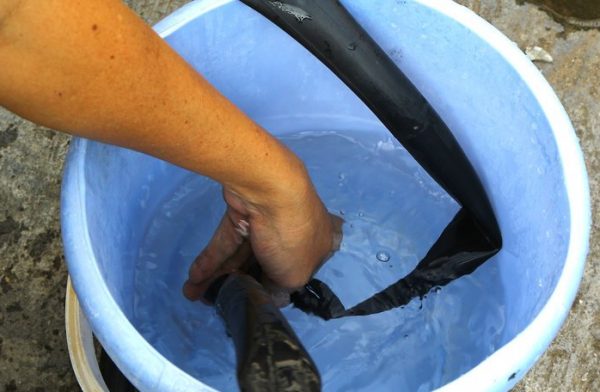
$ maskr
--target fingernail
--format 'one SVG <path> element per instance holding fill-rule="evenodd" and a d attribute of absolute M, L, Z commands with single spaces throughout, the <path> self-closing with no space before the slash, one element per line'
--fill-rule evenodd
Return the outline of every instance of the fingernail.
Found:
<path fill-rule="evenodd" d="M 241 237 L 246 238 L 249 236 L 249 229 L 250 225 L 248 221 L 247 221 L 243 219 L 239 220 L 237 225 L 235 229 Z"/>

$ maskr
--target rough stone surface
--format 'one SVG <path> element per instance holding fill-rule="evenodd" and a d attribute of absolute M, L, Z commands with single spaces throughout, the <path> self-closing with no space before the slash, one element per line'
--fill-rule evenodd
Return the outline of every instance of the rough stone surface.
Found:
<path fill-rule="evenodd" d="M 75 391 L 79 389 L 70 365 L 64 329 L 64 298 L 67 275 L 64 261 L 60 236 L 59 209 L 60 186 L 63 163 L 70 138 L 16 117 L 0 107 L 0 392 L 19 391 Z M 172 1 L 136 1 L 128 2 L 148 23 L 154 23 L 186 2 L 178 0 Z"/>
<path fill-rule="evenodd" d="M 34 125 L 0 109 L 0 391 L 74 391 L 78 388 L 70 367 L 64 332 L 64 291 L 66 276 L 61 247 L 59 220 L 59 197 L 61 169 L 69 141 L 68 137 Z M 565 27 L 535 6 L 512 0 L 459 0 L 461 4 L 470 8 L 489 21 L 523 49 L 529 46 L 540 46 L 551 54 L 555 62 L 536 64 L 557 92 L 573 122 L 585 153 L 590 180 L 594 217 L 599 218 L 600 186 L 600 73 L 600 30 L 578 30 L 571 26 Z M 516 387 L 515 391 L 600 391 L 600 249 L 598 219 L 594 219 L 589 257 L 583 281 L 569 318 L 555 341 L 533 369 Z M 147 21 L 153 23 L 185 2 L 181 0 L 129 0 L 129 4 Z"/>

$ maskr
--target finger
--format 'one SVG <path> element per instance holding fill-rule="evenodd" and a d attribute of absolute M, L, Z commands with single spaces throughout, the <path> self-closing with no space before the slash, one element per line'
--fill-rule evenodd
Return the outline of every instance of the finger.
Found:
<path fill-rule="evenodd" d="M 200 299 L 207 304 L 207 302 L 203 300 L 203 296 L 206 291 L 212 282 L 213 281 L 206 281 L 203 283 L 195 284 L 188 280 L 184 283 L 183 288 L 183 294 L 187 299 L 191 301 L 195 301 Z"/>
<path fill-rule="evenodd" d="M 200 299 L 207 303 L 203 298 L 205 292 L 216 279 L 225 274 L 240 270 L 245 263 L 250 259 L 252 252 L 250 244 L 246 242 L 241 246 L 238 249 L 234 255 L 233 255 L 220 265 L 218 269 L 208 278 L 200 282 L 195 282 L 189 279 L 184 283 L 183 290 L 184 296 L 190 300 L 196 300 Z"/>
<path fill-rule="evenodd" d="M 252 249 L 250 243 L 246 241 L 247 242 L 242 243 L 235 253 L 222 264 L 218 272 L 229 273 L 234 271 L 238 271 L 242 270 L 244 265 L 249 261 L 252 254 Z"/>
<path fill-rule="evenodd" d="M 236 253 L 238 249 L 244 241 L 242 228 L 249 232 L 249 225 L 234 225 L 231 219 L 232 214 L 228 211 L 224 216 L 209 243 L 206 247 L 194 261 L 190 267 L 189 274 L 189 279 L 194 283 L 199 283 L 207 279 L 213 275 L 220 265 Z"/>

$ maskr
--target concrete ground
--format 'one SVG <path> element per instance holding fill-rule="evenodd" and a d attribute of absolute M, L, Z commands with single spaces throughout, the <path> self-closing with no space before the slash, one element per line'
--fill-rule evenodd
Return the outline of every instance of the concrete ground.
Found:
<path fill-rule="evenodd" d="M 66 275 L 60 237 L 59 214 L 59 198 L 61 171 L 69 141 L 68 137 L 34 125 L 0 109 L 0 391 L 74 391 L 78 388 L 70 367 L 64 332 L 64 299 Z M 535 45 L 542 47 L 554 57 L 553 63 L 538 63 L 539 68 L 557 92 L 573 122 L 585 153 L 590 180 L 595 222 L 600 221 L 600 191 L 600 31 L 596 29 L 579 30 L 567 24 L 563 25 L 535 6 L 512 0 L 460 0 L 460 2 L 488 20 L 522 48 Z M 596 222 L 592 231 L 590 250 L 584 279 L 569 318 L 551 347 L 515 390 L 520 391 L 600 391 L 600 233 Z M 153 23 L 183 4 L 184 0 L 129 0 L 130 5 L 149 23 Z"/>

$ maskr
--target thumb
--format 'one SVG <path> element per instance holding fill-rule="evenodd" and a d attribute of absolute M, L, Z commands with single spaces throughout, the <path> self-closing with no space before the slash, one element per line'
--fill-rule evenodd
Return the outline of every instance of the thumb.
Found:
<path fill-rule="evenodd" d="M 199 284 L 212 277 L 222 264 L 227 260 L 234 255 L 243 243 L 249 227 L 246 220 L 242 219 L 242 216 L 230 208 L 228 208 L 213 236 L 205 248 L 194 261 L 191 266 L 189 272 L 189 279 L 190 283 Z"/>

